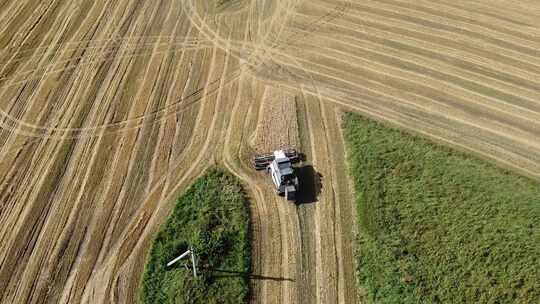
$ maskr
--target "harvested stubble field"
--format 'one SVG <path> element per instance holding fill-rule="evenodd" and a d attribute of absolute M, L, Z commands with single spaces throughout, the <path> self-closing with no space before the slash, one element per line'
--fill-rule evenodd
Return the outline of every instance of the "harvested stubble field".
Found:
<path fill-rule="evenodd" d="M 174 199 L 208 166 L 220 162 L 243 180 L 252 198 L 253 245 L 253 273 L 267 279 L 252 280 L 252 301 L 259 303 L 355 303 L 352 248 L 354 217 L 350 187 L 345 168 L 339 113 L 344 109 L 366 115 L 484 157 L 540 180 L 540 5 L 536 1 L 484 0 L 475 1 L 405 0 L 347 0 L 343 1 L 259 0 L 233 1 L 218 8 L 206 1 L 140 0 L 99 1 L 35 0 L 0 0 L 0 298 L 2 303 L 134 303 L 150 242 L 174 204 Z M 322 191 L 316 203 L 295 207 L 276 198 L 267 178 L 252 171 L 248 162 L 255 148 L 250 144 L 260 118 L 264 89 L 268 84 L 295 92 L 301 148 L 322 178 Z"/>

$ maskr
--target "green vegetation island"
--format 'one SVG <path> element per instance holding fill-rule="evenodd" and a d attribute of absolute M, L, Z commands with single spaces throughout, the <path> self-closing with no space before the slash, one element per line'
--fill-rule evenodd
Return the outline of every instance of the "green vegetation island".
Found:
<path fill-rule="evenodd" d="M 251 255 L 249 232 L 249 216 L 248 201 L 237 178 L 220 169 L 214 168 L 198 179 L 178 200 L 172 213 L 157 235 L 150 252 L 141 284 L 141 302 L 149 304 L 162 303 L 229 303 L 233 304 L 246 303 L 249 295 L 248 278 L 250 273 Z M 194 279 L 189 258 L 169 267 L 166 264 L 187 250 L 193 246 L 197 259 L 198 276 Z M 188 263 L 190 267 L 182 267 L 182 262 Z"/>
<path fill-rule="evenodd" d="M 502 169 L 482 160 L 430 142 L 426 140 L 348 113 L 344 119 L 344 132 L 350 169 L 355 184 L 358 226 L 356 255 L 358 284 L 361 303 L 540 303 L 540 186 L 537 182 Z"/>

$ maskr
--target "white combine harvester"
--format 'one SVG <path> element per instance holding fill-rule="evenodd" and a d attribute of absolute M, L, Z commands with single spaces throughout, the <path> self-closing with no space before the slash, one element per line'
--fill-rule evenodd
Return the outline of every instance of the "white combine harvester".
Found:
<path fill-rule="evenodd" d="M 298 191 L 299 184 L 293 164 L 301 161 L 301 157 L 297 151 L 293 149 L 286 150 L 277 150 L 270 154 L 257 155 L 253 159 L 253 164 L 256 170 L 262 170 L 266 169 L 270 174 L 275 187 L 279 195 L 284 196 L 288 200 L 292 201 L 296 200 L 296 195 Z"/>

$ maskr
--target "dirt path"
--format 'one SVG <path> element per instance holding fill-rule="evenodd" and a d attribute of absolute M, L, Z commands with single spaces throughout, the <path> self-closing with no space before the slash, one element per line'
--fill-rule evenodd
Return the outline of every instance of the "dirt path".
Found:
<path fill-rule="evenodd" d="M 174 205 L 174 200 L 206 167 L 222 163 L 243 180 L 252 199 L 253 243 L 253 268 L 259 279 L 252 279 L 253 303 L 355 303 L 353 244 L 355 220 L 351 187 L 347 178 L 339 115 L 344 110 L 360 113 L 478 155 L 540 181 L 540 46 L 539 5 L 532 1 L 456 1 L 354 0 L 310 1 L 294 0 L 274 1 L 242 0 L 218 9 L 195 0 L 45 1 L 0 1 L 0 195 L 0 303 L 133 303 L 137 297 L 137 287 L 151 239 Z M 253 141 L 258 125 L 266 123 L 263 113 L 284 111 L 265 95 L 265 87 L 288 92 L 279 101 L 295 99 L 300 149 L 305 153 L 320 192 L 312 201 L 293 206 L 276 196 L 267 177 L 250 169 L 249 160 L 257 148 Z"/>

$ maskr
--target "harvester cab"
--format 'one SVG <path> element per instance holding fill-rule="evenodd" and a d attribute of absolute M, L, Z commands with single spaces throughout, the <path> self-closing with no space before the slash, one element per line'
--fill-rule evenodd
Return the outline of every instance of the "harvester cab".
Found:
<path fill-rule="evenodd" d="M 253 164 L 256 170 L 267 170 L 271 177 L 277 192 L 280 196 L 285 196 L 287 200 L 295 201 L 298 190 L 299 182 L 293 164 L 299 162 L 301 159 L 297 151 L 293 149 L 289 149 L 287 150 L 277 150 L 270 154 L 266 154 L 255 156 L 253 160 Z"/>

